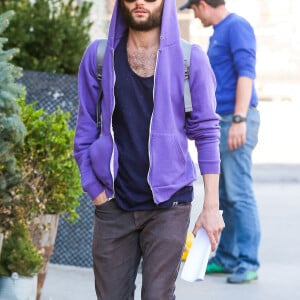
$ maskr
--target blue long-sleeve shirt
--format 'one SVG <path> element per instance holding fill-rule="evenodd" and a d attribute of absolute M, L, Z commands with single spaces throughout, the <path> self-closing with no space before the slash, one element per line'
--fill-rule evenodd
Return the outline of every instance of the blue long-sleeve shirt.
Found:
<path fill-rule="evenodd" d="M 237 79 L 242 76 L 248 77 L 254 80 L 256 76 L 255 70 L 256 58 L 256 41 L 253 29 L 247 20 L 233 13 L 230 14 L 223 20 L 214 26 L 214 31 L 209 43 L 208 54 L 210 61 L 216 77 L 217 85 L 216 91 L 217 109 L 216 108 L 217 113 L 221 115 L 234 113 L 236 93 Z M 251 97 L 250 106 L 257 106 L 258 100 L 254 85 L 254 83 Z"/>

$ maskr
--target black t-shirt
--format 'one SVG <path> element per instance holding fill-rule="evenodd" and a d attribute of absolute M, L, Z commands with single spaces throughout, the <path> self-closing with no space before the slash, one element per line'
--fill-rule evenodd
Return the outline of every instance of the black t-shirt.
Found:
<path fill-rule="evenodd" d="M 119 157 L 118 162 L 119 167 L 117 177 L 114 184 L 116 202 L 123 210 L 149 210 L 157 208 L 163 208 L 172 206 L 173 202 L 191 202 L 193 195 L 193 189 L 191 186 L 185 187 L 177 192 L 167 201 L 158 205 L 154 204 L 152 192 L 147 179 L 149 169 L 150 165 L 148 147 L 149 141 L 150 123 L 154 105 L 153 98 L 153 94 L 154 76 L 148 77 L 141 77 L 134 72 L 129 65 L 127 53 L 127 39 L 125 38 L 120 41 L 114 55 L 114 64 L 116 79 L 114 91 L 115 95 L 115 106 L 112 123 L 114 133 L 114 137 L 118 150 Z"/>

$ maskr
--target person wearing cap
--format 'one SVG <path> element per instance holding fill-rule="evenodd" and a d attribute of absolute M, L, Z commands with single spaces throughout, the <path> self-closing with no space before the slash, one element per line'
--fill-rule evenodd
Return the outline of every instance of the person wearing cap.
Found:
<path fill-rule="evenodd" d="M 213 26 L 213 33 L 209 40 L 208 55 L 217 80 L 216 98 L 217 102 L 217 112 L 220 116 L 221 139 L 220 140 L 221 172 L 219 185 L 220 207 L 223 211 L 223 215 L 226 227 L 222 232 L 219 244 L 214 256 L 210 259 L 206 270 L 206 274 L 221 273 L 232 273 L 227 278 L 227 283 L 244 283 L 257 279 L 257 271 L 260 265 L 258 254 L 261 232 L 258 211 L 254 192 L 251 172 L 252 166 L 252 153 L 258 141 L 258 133 L 260 122 L 260 115 L 257 109 L 258 101 L 254 83 L 255 78 L 256 52 L 256 39 L 253 29 L 247 20 L 227 10 L 224 0 L 190 0 L 180 7 L 180 10 L 193 9 L 195 17 L 200 19 L 204 27 Z"/>
<path fill-rule="evenodd" d="M 117 0 L 114 5 L 102 67 L 101 125 L 97 127 L 97 106 L 99 94 L 99 83 L 97 77 L 97 52 L 99 40 L 93 41 L 87 48 L 80 63 L 78 79 L 79 106 L 74 143 L 74 156 L 80 170 L 83 189 L 88 193 L 95 206 L 93 241 L 93 263 L 97 300 L 125 300 L 134 299 L 136 278 L 140 262 L 142 257 L 142 277 L 141 300 L 174 300 L 175 283 L 177 278 L 190 220 L 191 204 L 193 200 L 193 182 L 197 179 L 195 167 L 188 150 L 188 138 L 194 141 L 199 154 L 198 161 L 204 183 L 203 207 L 195 223 L 194 234 L 202 227 L 207 230 L 211 245 L 215 250 L 224 222 L 219 212 L 219 200 L 218 187 L 220 167 L 219 138 L 219 118 L 216 113 L 215 78 L 206 53 L 197 45 L 191 45 L 189 79 L 193 111 L 185 112 L 184 94 L 185 66 L 175 0 Z"/>

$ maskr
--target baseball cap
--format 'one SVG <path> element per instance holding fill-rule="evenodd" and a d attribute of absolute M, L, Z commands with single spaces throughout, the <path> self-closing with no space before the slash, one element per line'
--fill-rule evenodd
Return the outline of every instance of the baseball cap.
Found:
<path fill-rule="evenodd" d="M 191 5 L 194 4 L 199 4 L 200 0 L 188 0 L 186 3 L 179 7 L 179 10 L 183 10 L 187 8 L 191 8 Z"/>

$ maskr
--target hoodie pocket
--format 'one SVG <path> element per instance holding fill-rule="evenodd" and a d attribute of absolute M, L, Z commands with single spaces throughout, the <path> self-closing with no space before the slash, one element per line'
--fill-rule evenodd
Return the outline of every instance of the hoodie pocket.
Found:
<path fill-rule="evenodd" d="M 153 134 L 151 141 L 152 146 L 151 149 L 151 176 L 153 179 L 153 187 L 160 186 L 166 186 L 178 183 L 178 182 L 183 175 L 185 171 L 185 167 L 186 161 L 184 153 L 181 148 L 179 143 L 174 135 L 160 134 Z"/>
<path fill-rule="evenodd" d="M 112 178 L 110 170 L 110 162 L 111 160 L 113 143 L 112 142 L 111 137 L 102 135 L 90 146 L 89 151 L 89 155 L 91 162 L 92 167 L 94 172 L 103 185 L 107 186 L 111 186 L 112 184 Z"/>

